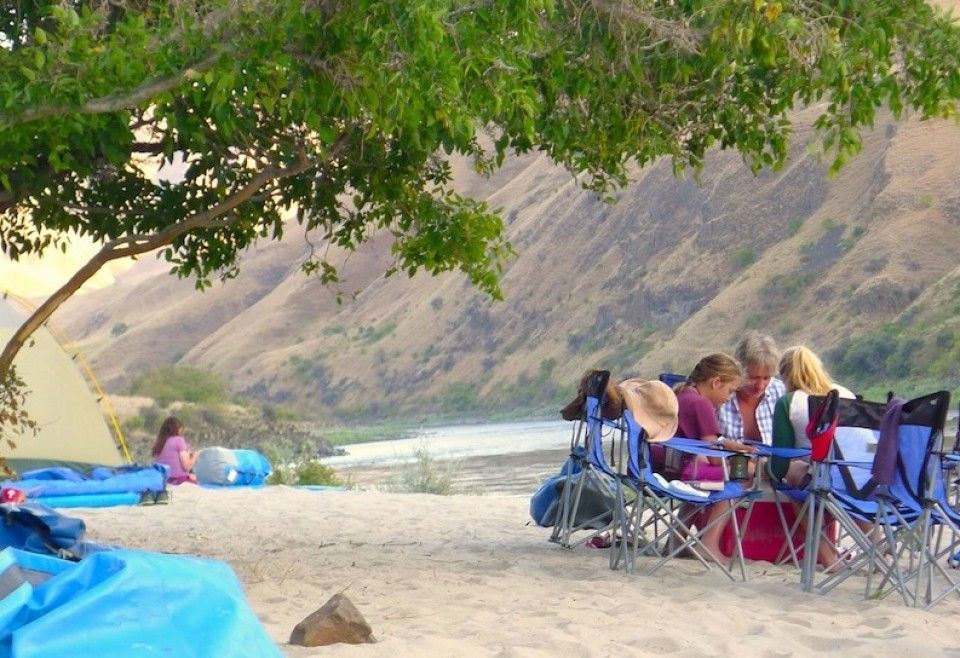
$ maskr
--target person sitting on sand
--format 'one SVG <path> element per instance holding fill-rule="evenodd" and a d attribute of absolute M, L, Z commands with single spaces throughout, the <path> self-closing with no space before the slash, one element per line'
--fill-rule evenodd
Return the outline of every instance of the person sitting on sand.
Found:
<path fill-rule="evenodd" d="M 172 484 L 179 484 L 185 482 L 197 482 L 196 476 L 191 472 L 196 462 L 198 453 L 190 448 L 182 435 L 184 430 L 183 423 L 175 417 L 170 416 L 162 424 L 152 450 L 152 454 L 156 463 L 165 465 L 167 469 L 167 481 Z"/>
<path fill-rule="evenodd" d="M 731 397 L 741 384 L 742 370 L 739 363 L 728 354 L 718 353 L 704 357 L 698 362 L 686 381 L 676 388 L 678 407 L 678 436 L 710 442 L 729 450 L 752 452 L 757 449 L 739 441 L 722 437 L 716 414 L 717 409 Z M 709 458 L 698 456 L 685 460 L 680 473 L 681 480 L 686 481 L 724 480 L 724 472 L 720 458 Z M 700 540 L 717 560 L 721 555 L 719 541 L 726 523 L 710 524 L 726 511 L 724 505 L 711 505 L 706 509 L 707 515 L 701 527 L 709 527 Z M 682 516 L 688 517 L 694 510 L 681 511 Z M 753 472 L 753 463 L 750 462 L 750 476 Z"/>

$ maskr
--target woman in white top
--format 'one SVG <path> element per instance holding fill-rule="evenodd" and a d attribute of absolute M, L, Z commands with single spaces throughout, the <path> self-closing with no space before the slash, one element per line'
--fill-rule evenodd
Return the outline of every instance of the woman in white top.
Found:
<path fill-rule="evenodd" d="M 779 366 L 779 372 L 788 393 L 777 401 L 774 412 L 773 435 L 773 445 L 783 447 L 810 447 L 810 441 L 806 434 L 806 428 L 809 421 L 808 399 L 810 395 L 826 395 L 831 389 L 836 389 L 842 398 L 855 399 L 854 394 L 844 387 L 834 382 L 824 368 L 821 360 L 813 351 L 803 345 L 788 348 L 783 354 Z M 808 459 L 794 459 L 789 461 L 782 459 L 774 459 L 771 464 L 772 475 L 795 488 L 803 488 L 809 471 Z M 835 545 L 827 536 L 820 538 L 818 549 L 818 560 L 830 573 L 844 568 Z"/>
<path fill-rule="evenodd" d="M 789 348 L 783 353 L 779 366 L 779 372 L 788 393 L 778 400 L 774 412 L 773 445 L 783 447 L 810 448 L 810 442 L 806 434 L 806 427 L 809 421 L 809 395 L 826 395 L 831 389 L 836 389 L 842 398 L 854 399 L 854 394 L 846 388 L 834 382 L 824 368 L 821 360 L 812 350 L 802 345 Z M 772 466 L 773 475 L 793 487 L 801 487 L 808 472 L 808 459 L 794 459 L 786 466 L 782 460 L 775 460 Z"/>

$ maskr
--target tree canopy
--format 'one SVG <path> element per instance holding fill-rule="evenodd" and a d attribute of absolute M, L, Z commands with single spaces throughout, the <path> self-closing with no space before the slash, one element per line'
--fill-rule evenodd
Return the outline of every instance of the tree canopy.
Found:
<path fill-rule="evenodd" d="M 878 108 L 925 117 L 954 116 L 960 92 L 960 32 L 950 17 L 920 0 L 153 0 L 17 0 L 0 8 L 0 246 L 10 258 L 68 246 L 71 235 L 82 235 L 102 245 L 101 251 L 40 308 L 0 357 L 0 373 L 7 373 L 14 354 L 32 330 L 107 261 L 162 248 L 174 271 L 208 286 L 211 276 L 235 274 L 238 253 L 258 239 L 280 237 L 291 212 L 316 243 L 355 248 L 377 230 L 393 234 L 394 272 L 462 270 L 476 286 L 497 298 L 499 274 L 510 251 L 497 210 L 453 191 L 447 154 L 472 156 L 479 171 L 492 171 L 510 154 L 541 150 L 599 194 L 626 184 L 630 169 L 666 155 L 678 169 L 698 169 L 710 148 L 736 148 L 753 169 L 784 163 L 794 107 L 816 107 L 824 149 L 836 169 L 860 149 L 860 128 L 871 125 Z M 302 266 L 330 284 L 338 277 L 320 248 Z"/>

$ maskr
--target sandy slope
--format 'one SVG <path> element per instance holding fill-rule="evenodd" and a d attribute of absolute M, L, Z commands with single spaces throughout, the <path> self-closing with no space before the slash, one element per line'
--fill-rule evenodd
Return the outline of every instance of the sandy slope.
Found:
<path fill-rule="evenodd" d="M 950 599 L 930 614 L 905 608 L 892 599 L 879 602 L 859 600 L 859 581 L 826 597 L 800 593 L 796 572 L 762 563 L 751 564 L 751 582 L 732 584 L 718 573 L 703 573 L 694 562 L 682 561 L 650 578 L 609 571 L 605 552 L 586 549 L 567 551 L 547 542 L 547 531 L 528 524 L 526 496 L 431 496 L 362 492 L 312 492 L 281 487 L 258 490 L 205 490 L 188 485 L 177 489 L 171 506 L 73 510 L 87 522 L 90 538 L 141 548 L 207 556 L 228 561 L 241 579 L 254 610 L 287 656 L 553 656 L 672 655 L 698 657 L 716 655 L 799 656 L 829 651 L 849 655 L 949 655 L 957 650 L 959 598 Z M 310 649 L 285 645 L 293 625 L 343 589 L 372 624 L 378 644 Z"/>

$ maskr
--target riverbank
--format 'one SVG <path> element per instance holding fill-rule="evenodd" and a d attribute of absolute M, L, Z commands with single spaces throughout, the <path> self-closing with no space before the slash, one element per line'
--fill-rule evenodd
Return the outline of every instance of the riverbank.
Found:
<path fill-rule="evenodd" d="M 569 453 L 569 447 L 527 452 L 478 456 L 447 460 L 436 460 L 435 465 L 452 475 L 454 492 L 481 495 L 488 494 L 530 496 L 546 478 L 558 472 Z M 347 481 L 350 485 L 363 490 L 376 490 L 384 488 L 392 475 L 399 469 L 404 468 L 403 464 L 394 463 L 389 465 L 372 466 L 366 465 L 341 467 L 336 469 L 338 476 Z"/>

